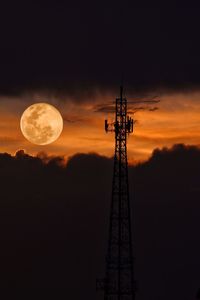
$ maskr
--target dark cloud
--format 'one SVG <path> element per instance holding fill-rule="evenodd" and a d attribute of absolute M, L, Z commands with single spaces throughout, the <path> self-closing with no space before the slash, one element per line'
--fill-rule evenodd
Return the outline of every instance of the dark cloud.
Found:
<path fill-rule="evenodd" d="M 51 1 L 40 3 L 21 1 L 11 5 L 9 1 L 1 3 L 0 24 L 1 45 L 0 50 L 0 92 L 6 94 L 19 93 L 24 90 L 50 89 L 74 95 L 89 95 L 97 89 L 107 89 L 116 91 L 123 73 L 126 86 L 134 91 L 164 87 L 172 89 L 185 89 L 199 86 L 200 43 L 198 38 L 199 34 L 199 6 L 194 7 L 190 5 L 178 7 L 174 4 L 172 8 L 162 2 L 161 6 L 154 6 L 145 1 L 137 5 L 132 1 L 109 1 L 77 1 L 71 2 L 67 1 Z"/>
<path fill-rule="evenodd" d="M 112 160 L 95 154 L 78 154 L 70 158 L 67 165 L 61 157 L 48 157 L 45 153 L 41 153 L 36 157 L 32 157 L 19 150 L 14 157 L 5 153 L 0 155 L 0 170 L 1 190 L 0 213 L 0 291 L 6 288 L 9 292 L 22 293 L 26 290 L 34 294 L 39 289 L 38 299 L 54 295 L 76 299 L 82 299 L 86 297 L 90 299 L 101 299 L 102 295 L 96 295 L 95 286 L 95 278 L 103 276 L 107 240 L 112 174 Z M 141 300 L 146 299 L 159 300 L 162 294 L 162 299 L 195 299 L 195 294 L 200 284 L 200 251 L 199 234 L 200 220 L 199 216 L 200 206 L 199 202 L 200 194 L 199 182 L 200 178 L 200 149 L 194 146 L 176 145 L 172 149 L 156 149 L 148 161 L 129 168 L 129 177 L 131 193 L 131 203 L 133 210 L 133 226 L 136 263 L 135 275 L 138 282 L 139 289 L 137 299 Z"/>
<path fill-rule="evenodd" d="M 153 105 L 157 104 L 161 101 L 158 99 L 158 96 L 156 96 L 149 98 L 149 95 L 146 95 L 146 97 L 142 97 L 134 99 L 135 100 L 128 101 L 129 106 L 129 110 L 128 113 L 134 113 L 139 110 L 143 110 L 154 111 L 158 109 L 158 107 L 154 107 Z M 109 104 L 107 103 L 98 104 L 94 105 L 93 110 L 94 108 L 94 112 L 113 113 L 115 112 L 116 108 L 116 104 L 112 101 L 111 103 L 111 100 Z"/>

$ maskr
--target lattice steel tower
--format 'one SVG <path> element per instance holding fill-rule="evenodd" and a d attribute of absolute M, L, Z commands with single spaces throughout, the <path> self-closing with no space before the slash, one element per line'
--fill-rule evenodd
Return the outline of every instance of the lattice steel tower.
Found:
<path fill-rule="evenodd" d="M 127 100 L 123 95 L 123 86 L 120 89 L 120 98 L 116 98 L 115 116 L 115 120 L 112 124 L 105 120 L 105 128 L 106 132 L 111 131 L 115 132 L 115 144 L 114 167 L 113 179 L 109 230 L 108 250 L 106 260 L 106 272 L 104 280 L 98 282 L 98 287 L 104 290 L 104 300 L 135 300 L 135 287 L 134 280 L 133 259 L 132 238 L 131 229 L 131 217 L 129 197 L 128 171 L 127 154 L 127 145 L 126 147 L 128 133 L 129 134 L 133 132 L 133 120 L 127 116 Z"/>

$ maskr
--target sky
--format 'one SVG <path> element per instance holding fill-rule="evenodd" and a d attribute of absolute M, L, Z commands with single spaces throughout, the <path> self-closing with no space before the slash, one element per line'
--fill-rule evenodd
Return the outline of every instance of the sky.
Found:
<path fill-rule="evenodd" d="M 155 147 L 170 146 L 177 142 L 199 145 L 198 125 L 199 89 L 199 72 L 198 7 L 178 6 L 174 5 L 172 10 L 168 5 L 154 6 L 147 3 L 135 4 L 130 1 L 104 3 L 104 1 L 95 2 L 87 1 L 81 2 L 51 1 L 39 3 L 22 1 L 12 5 L 12 10 L 8 2 L 1 5 L 0 90 L 0 128 L 0 151 L 14 154 L 17 150 L 22 148 L 29 153 L 35 155 L 39 152 L 45 152 L 51 155 L 61 155 L 67 158 L 77 152 L 89 153 L 95 151 L 103 155 L 112 156 L 113 150 L 113 136 L 104 134 L 104 119 L 108 118 L 113 121 L 113 114 L 96 113 L 96 106 L 112 103 L 119 94 L 119 87 L 123 78 L 126 94 L 128 100 L 141 99 L 149 99 L 157 95 L 161 102 L 157 105 L 159 109 L 151 113 L 148 109 L 136 113 L 133 117 L 138 121 L 135 125 L 134 135 L 129 137 L 129 158 L 131 162 L 148 159 Z M 38 147 L 26 141 L 22 135 L 19 126 L 21 114 L 30 105 L 37 102 L 47 102 L 56 106 L 60 111 L 64 119 L 64 130 L 59 140 L 49 146 Z"/>
<path fill-rule="evenodd" d="M 20 97 L 1 97 L 0 108 L 0 112 L 2 116 L 0 124 L 1 132 L 0 130 L 1 152 L 7 152 L 13 154 L 21 148 L 31 155 L 36 155 L 40 152 L 45 152 L 51 155 L 57 155 L 64 156 L 66 160 L 72 155 L 76 153 L 86 153 L 95 152 L 109 157 L 113 156 L 114 150 L 114 135 L 111 133 L 105 133 L 104 126 L 104 120 L 108 119 L 111 123 L 114 119 L 114 112 L 100 111 L 105 105 L 114 103 L 116 97 L 112 93 L 104 95 L 100 93 L 96 93 L 93 99 L 87 99 L 83 102 L 76 103 L 73 98 L 65 95 L 60 97 L 56 95 L 34 94 L 25 94 Z M 134 163 L 139 161 L 148 159 L 155 148 L 166 146 L 167 147 L 171 146 L 176 143 L 181 143 L 199 145 L 200 94 L 197 90 L 189 93 L 165 93 L 159 95 L 160 103 L 156 104 L 159 110 L 150 111 L 150 109 L 156 105 L 148 105 L 144 104 L 134 105 L 130 105 L 130 112 L 136 107 L 143 107 L 145 110 L 139 110 L 131 116 L 135 119 L 134 132 L 128 139 L 128 151 L 130 163 Z M 20 119 L 23 112 L 29 105 L 38 102 L 46 102 L 54 105 L 61 113 L 64 120 L 64 128 L 62 133 L 58 140 L 47 146 L 39 146 L 31 143 L 24 138 L 20 129 Z M 132 98 L 127 95 L 127 98 L 136 99 Z M 150 99 L 148 95 L 145 99 Z"/>
<path fill-rule="evenodd" d="M 200 23 L 199 16 L 200 6 L 187 3 L 180 6 L 164 1 L 158 5 L 145 1 L 96 1 L 23 1 L 6 1 L 0 4 L 0 177 L 1 181 L 0 220 L 0 289 L 22 293 L 26 287 L 33 292 L 39 288 L 57 298 L 62 291 L 70 299 L 102 299 L 102 295 L 97 296 L 95 289 L 97 275 L 103 276 L 107 238 L 114 149 L 114 135 L 104 131 L 104 119 L 113 121 L 114 115 L 105 109 L 107 105 L 112 105 L 119 94 L 119 87 L 123 83 L 128 101 L 149 100 L 156 96 L 161 102 L 149 105 L 142 103 L 129 106 L 130 115 L 135 119 L 134 132 L 128 138 L 129 177 L 135 247 L 135 275 L 139 285 L 137 300 L 194 299 L 200 285 L 199 228 L 200 133 L 199 129 L 200 115 L 200 46 L 199 35 Z M 64 121 L 64 129 L 58 140 L 48 146 L 38 146 L 26 141 L 20 130 L 20 118 L 25 109 L 30 105 L 38 102 L 46 102 L 55 106 L 60 112 Z"/>

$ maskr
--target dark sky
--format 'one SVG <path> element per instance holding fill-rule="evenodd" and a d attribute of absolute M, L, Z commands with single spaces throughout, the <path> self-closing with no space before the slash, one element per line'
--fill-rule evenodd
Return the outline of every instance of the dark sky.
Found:
<path fill-rule="evenodd" d="M 162 86 L 174 89 L 182 88 L 198 87 L 200 79 L 199 71 L 200 61 L 200 53 L 199 30 L 200 23 L 199 16 L 200 7 L 181 4 L 181 7 L 175 4 L 169 7 L 168 2 L 163 2 L 158 6 L 150 5 L 149 1 L 143 1 L 136 4 L 132 1 L 43 1 L 42 3 L 34 1 L 24 1 L 16 2 L 4 1 L 0 6 L 0 93 L 16 93 L 25 89 L 42 88 L 64 90 L 68 93 L 91 90 L 95 88 L 109 89 L 119 85 L 123 73 L 126 86 L 133 89 L 155 88 Z"/>
<path fill-rule="evenodd" d="M 113 163 L 111 159 L 93 154 L 77 154 L 68 161 L 67 166 L 59 167 L 63 162 L 61 158 L 48 159 L 43 155 L 39 155 L 43 160 L 25 155 L 19 151 L 15 157 L 5 154 L 0 155 L 1 198 L 0 205 L 0 290 L 7 288 L 9 293 L 22 293 L 26 291 L 34 295 L 39 288 L 41 293 L 37 295 L 37 299 L 48 298 L 53 295 L 79 300 L 86 299 L 102 299 L 102 294 L 96 294 L 96 277 L 103 277 L 107 241 L 112 172 Z M 200 194 L 199 184 L 200 176 L 200 151 L 197 147 L 177 145 L 170 149 L 155 150 L 149 161 L 138 166 L 129 168 L 129 180 L 131 188 L 131 203 L 133 219 L 132 225 L 134 234 L 135 276 L 139 286 L 137 300 L 160 300 L 195 299 L 195 295 L 200 285 L 200 250 L 199 235 L 200 221 L 199 214 L 200 206 L 199 202 Z"/>
<path fill-rule="evenodd" d="M 98 90 L 117 90 L 123 73 L 126 89 L 139 91 L 164 88 L 172 90 L 198 89 L 200 81 L 200 43 L 199 39 L 200 17 L 200 7 L 169 5 L 163 2 L 157 7 L 144 0 L 137 5 L 130 1 L 58 1 L 30 1 L 5 1 L 0 4 L 0 95 L 16 95 L 28 90 L 55 90 L 62 93 L 73 94 L 78 96 Z M 95 154 L 78 154 L 70 158 L 65 168 L 59 165 L 64 163 L 61 158 L 54 158 L 47 163 L 48 158 L 34 158 L 19 152 L 15 158 L 7 154 L 0 154 L 1 201 L 0 206 L 0 290 L 24 292 L 25 288 L 34 291 L 39 288 L 44 291 L 45 297 L 40 294 L 36 299 L 46 299 L 54 294 L 56 299 L 62 292 L 68 300 L 102 299 L 103 295 L 97 296 L 95 291 L 96 277 L 104 275 L 104 267 L 112 176 L 112 160 Z M 156 150 L 148 161 L 130 168 L 131 203 L 134 215 L 133 222 L 136 264 L 135 269 L 139 287 L 137 300 L 160 300 L 195 299 L 195 294 L 200 284 L 200 255 L 199 230 L 200 226 L 199 209 L 200 151 L 198 147 L 179 145 L 170 149 Z"/>

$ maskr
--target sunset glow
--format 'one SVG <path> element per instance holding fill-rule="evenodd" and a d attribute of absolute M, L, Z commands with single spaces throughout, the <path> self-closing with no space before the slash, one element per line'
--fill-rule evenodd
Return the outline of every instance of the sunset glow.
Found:
<path fill-rule="evenodd" d="M 96 112 L 96 107 L 105 103 L 112 103 L 116 96 L 109 94 L 104 95 L 99 95 L 92 99 L 84 102 L 75 101 L 65 96 L 62 99 L 51 96 L 48 101 L 45 97 L 45 101 L 56 106 L 62 114 L 64 121 L 64 128 L 62 134 L 58 140 L 52 144 L 47 146 L 40 146 L 34 145 L 24 139 L 20 131 L 19 122 L 21 114 L 27 105 L 26 99 L 27 95 L 16 98 L 7 98 L 1 97 L 0 112 L 1 118 L 0 125 L 1 133 L 0 138 L 1 152 L 7 152 L 13 154 L 19 149 L 23 149 L 30 154 L 35 155 L 39 152 L 45 152 L 50 155 L 60 155 L 66 158 L 78 152 L 88 153 L 93 152 L 110 157 L 113 155 L 114 136 L 110 133 L 106 134 L 104 130 L 104 119 L 114 120 L 114 114 L 106 112 Z M 129 136 L 128 145 L 129 161 L 132 162 L 140 160 L 146 160 L 151 154 L 153 150 L 158 147 L 170 146 L 176 143 L 181 143 L 198 145 L 200 140 L 199 124 L 200 122 L 200 92 L 192 92 L 187 94 L 167 94 L 160 96 L 160 103 L 157 105 L 159 109 L 154 111 L 141 110 L 131 116 L 136 120 L 133 134 Z M 29 96 L 29 101 L 31 105 L 39 100 L 34 96 Z"/>

